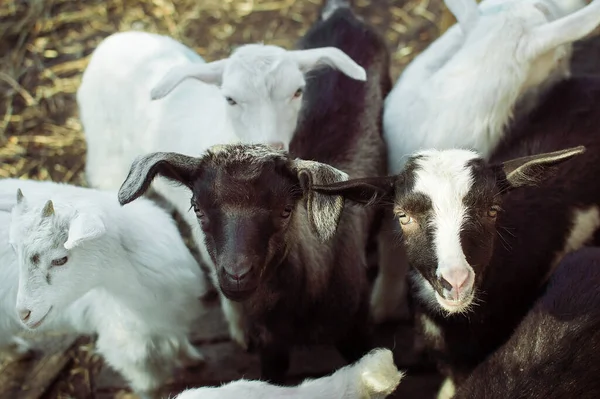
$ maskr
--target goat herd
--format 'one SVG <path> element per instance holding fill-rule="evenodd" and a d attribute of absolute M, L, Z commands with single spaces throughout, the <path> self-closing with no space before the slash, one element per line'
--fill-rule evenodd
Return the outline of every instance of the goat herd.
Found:
<path fill-rule="evenodd" d="M 600 249 L 594 249 L 600 220 L 600 77 L 570 74 L 571 45 L 600 25 L 600 0 L 476 0 L 444 0 L 458 22 L 409 64 L 392 90 L 387 43 L 342 0 L 327 0 L 315 24 L 292 51 L 260 43 L 240 46 L 229 58 L 207 63 L 189 48 L 168 37 L 142 32 L 115 33 L 96 47 L 76 97 L 87 143 L 86 179 L 92 188 L 17 179 L 0 180 L 0 345 L 21 355 L 30 350 L 18 331 L 58 330 L 97 335 L 97 349 L 109 365 L 122 374 L 140 397 L 155 397 L 175 368 L 204 363 L 203 355 L 187 340 L 194 323 L 202 321 L 210 279 L 217 290 L 233 341 L 260 354 L 261 381 L 240 380 L 218 387 L 186 390 L 178 399 L 301 398 L 384 398 L 394 391 L 402 378 L 389 349 L 372 347 L 371 325 L 403 316 L 408 293 L 415 303 L 414 316 L 428 348 L 446 379 L 438 398 L 600 398 Z M 292 346 L 317 343 L 333 344 L 350 364 L 333 374 L 292 387 L 283 387 Z M 207 277 L 182 240 L 171 213 L 181 214 L 210 273 Z M 378 274 L 372 288 L 367 278 L 367 256 L 373 251 L 378 260 Z M 150 190 L 164 199 L 162 207 L 142 196 Z"/>

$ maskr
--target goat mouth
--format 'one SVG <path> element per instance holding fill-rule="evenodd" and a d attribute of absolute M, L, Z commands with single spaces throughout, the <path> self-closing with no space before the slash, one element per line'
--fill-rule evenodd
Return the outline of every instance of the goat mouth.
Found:
<path fill-rule="evenodd" d="M 247 299 L 253 294 L 255 290 L 254 288 L 242 290 L 233 290 L 227 289 L 221 286 L 221 290 L 226 297 L 230 300 L 237 302 L 239 302 L 243 301 Z"/>
<path fill-rule="evenodd" d="M 467 311 L 471 307 L 474 297 L 474 292 L 472 291 L 466 296 L 458 300 L 451 300 L 447 299 L 440 295 L 436 291 L 435 296 L 438 303 L 444 310 L 450 314 L 459 313 L 463 313 Z"/>
<path fill-rule="evenodd" d="M 45 320 L 52 310 L 54 308 L 51 306 L 46 314 L 40 319 L 36 322 L 32 324 L 26 324 L 27 327 L 32 330 L 35 329 L 37 329 Z"/>

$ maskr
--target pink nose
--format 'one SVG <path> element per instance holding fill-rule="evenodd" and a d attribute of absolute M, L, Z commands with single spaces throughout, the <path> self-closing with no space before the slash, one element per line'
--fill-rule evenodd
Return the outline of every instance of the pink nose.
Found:
<path fill-rule="evenodd" d="M 31 314 L 31 311 L 29 310 L 21 310 L 17 313 L 19 313 L 19 316 L 22 321 L 27 321 L 29 318 Z"/>
<path fill-rule="evenodd" d="M 466 289 L 469 281 L 470 272 L 468 268 L 464 267 L 458 267 L 454 268 L 451 268 L 441 271 L 441 282 L 444 287 L 450 291 L 451 291 L 451 295 L 454 300 L 460 299 L 460 294 Z"/>

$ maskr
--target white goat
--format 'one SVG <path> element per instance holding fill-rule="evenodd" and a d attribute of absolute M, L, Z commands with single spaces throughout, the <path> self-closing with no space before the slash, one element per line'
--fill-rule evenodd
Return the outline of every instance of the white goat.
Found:
<path fill-rule="evenodd" d="M 301 107 L 302 92 L 305 85 L 304 73 L 323 65 L 328 65 L 357 80 L 366 80 L 366 71 L 338 48 L 330 47 L 291 51 L 272 45 L 250 44 L 239 47 L 229 58 L 207 63 L 189 48 L 169 37 L 149 33 L 132 31 L 113 34 L 104 40 L 94 52 L 83 76 L 77 99 L 88 148 L 87 153 L 86 176 L 93 188 L 117 189 L 124 180 L 134 157 L 154 151 L 175 151 L 197 156 L 212 144 L 230 143 L 238 140 L 251 143 L 281 142 L 286 150 L 295 130 Z"/>
<path fill-rule="evenodd" d="M 37 330 L 68 331 L 86 334 L 98 334 L 97 349 L 109 365 L 124 375 L 134 390 L 146 397 L 152 397 L 176 367 L 203 363 L 203 356 L 191 345 L 187 337 L 193 322 L 203 315 L 201 299 L 205 292 L 205 280 L 198 264 L 184 244 L 172 218 L 148 199 L 121 208 L 115 192 L 106 192 L 56 183 L 5 179 L 0 181 L 0 201 L 5 208 L 10 196 L 13 200 L 12 214 L 0 209 L 0 274 L 4 277 L 0 283 L 0 336 L 5 341 L 20 330 Z"/>
<path fill-rule="evenodd" d="M 550 80 L 554 81 L 569 75 L 569 60 L 572 42 L 589 34 L 600 22 L 600 5 L 597 0 L 585 7 L 581 0 L 570 0 L 558 7 L 552 0 L 484 0 L 478 7 L 475 0 L 445 0 L 459 22 L 421 54 L 406 68 L 386 101 L 384 113 L 384 135 L 389 146 L 389 173 L 398 173 L 403 167 L 407 156 L 423 149 L 462 147 L 472 148 L 487 157 L 503 136 L 506 125 L 510 122 L 518 100 L 525 94 Z"/>
<path fill-rule="evenodd" d="M 387 349 L 377 349 L 366 355 L 354 364 L 341 368 L 331 375 L 317 379 L 305 380 L 301 385 L 294 387 L 283 387 L 256 380 L 238 380 L 219 387 L 207 387 L 187 390 L 178 395 L 175 399 L 237 399 L 241 398 L 252 399 L 261 399 L 265 398 L 278 399 L 382 399 L 393 393 L 403 377 L 403 373 L 396 368 L 391 351 Z"/>
<path fill-rule="evenodd" d="M 126 177 L 132 162 L 138 156 L 157 151 L 176 152 L 196 157 L 214 145 L 243 141 L 248 143 L 275 142 L 287 149 L 299 117 L 302 93 L 305 83 L 304 73 L 318 67 L 328 65 L 357 80 L 366 80 L 366 71 L 338 48 L 330 47 L 288 51 L 276 46 L 251 44 L 239 47 L 229 58 L 208 63 L 186 46 L 168 37 L 144 32 L 126 32 L 112 35 L 103 41 L 95 51 L 83 76 L 77 99 L 87 144 L 86 178 L 92 187 L 103 189 L 118 189 Z M 204 236 L 190 207 L 188 189 L 172 186 L 163 179 L 158 179 L 152 185 L 157 192 L 176 208 L 191 228 L 194 239 L 204 263 L 213 265 L 204 244 Z M 234 310 L 235 304 L 221 301 L 234 340 L 244 347 L 246 343 Z M 163 97 L 159 102 L 151 100 Z"/>
<path fill-rule="evenodd" d="M 504 136 L 505 129 L 515 113 L 526 114 L 534 107 L 541 92 L 570 75 L 569 65 L 572 43 L 590 33 L 600 22 L 600 1 L 595 1 L 586 7 L 584 0 L 483 0 L 478 7 L 476 0 L 445 0 L 446 5 L 459 21 L 407 66 L 386 101 L 384 109 L 384 136 L 388 145 L 388 167 L 390 173 L 400 173 L 410 155 L 422 149 L 472 148 L 486 158 Z M 393 281 L 404 281 L 406 267 L 390 271 L 391 264 L 384 263 L 375 284 L 372 305 L 375 321 L 381 321 L 395 317 L 403 299 L 400 295 L 406 290 Z M 388 221 L 388 236 L 381 238 L 385 254 L 395 245 L 393 232 L 397 229 Z"/>

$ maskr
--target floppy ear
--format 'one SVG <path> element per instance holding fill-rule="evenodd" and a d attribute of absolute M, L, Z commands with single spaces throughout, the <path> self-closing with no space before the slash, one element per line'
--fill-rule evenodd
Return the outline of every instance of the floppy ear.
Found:
<path fill-rule="evenodd" d="M 124 205 L 134 200 L 143 194 L 147 190 L 155 176 L 159 175 L 182 184 L 190 188 L 194 177 L 199 169 L 200 159 L 176 153 L 168 152 L 156 152 L 139 157 L 133 162 L 128 175 L 119 190 L 118 196 L 120 204 Z"/>
<path fill-rule="evenodd" d="M 464 34 L 467 34 L 470 30 L 476 23 L 478 19 L 479 15 L 478 6 L 475 0 L 445 0 L 446 6 L 455 17 L 457 20 Z"/>
<path fill-rule="evenodd" d="M 531 186 L 551 176 L 555 170 L 555 166 L 576 156 L 585 152 L 585 146 L 580 146 L 558 151 L 523 157 L 507 161 L 496 167 L 500 172 L 500 177 L 505 179 L 509 187 Z"/>
<path fill-rule="evenodd" d="M 164 97 L 174 89 L 184 80 L 188 78 L 193 78 L 208 84 L 220 85 L 224 69 L 229 59 L 224 59 L 208 63 L 192 63 L 176 66 L 169 70 L 165 76 L 157 83 L 151 91 L 151 97 L 153 101 Z"/>
<path fill-rule="evenodd" d="M 69 250 L 77 246 L 86 241 L 98 238 L 106 233 L 106 228 L 100 217 L 96 215 L 87 213 L 78 213 L 71 222 L 69 227 L 68 238 L 64 245 L 65 249 Z"/>
<path fill-rule="evenodd" d="M 395 185 L 397 180 L 397 176 L 389 176 L 385 177 L 373 177 L 356 179 L 325 185 L 314 186 L 312 190 L 329 195 L 338 195 L 353 202 L 367 206 L 381 202 L 392 203 L 395 195 Z"/>
<path fill-rule="evenodd" d="M 519 53 L 523 58 L 528 59 L 537 57 L 561 45 L 574 42 L 590 34 L 600 23 L 600 1 L 594 0 L 588 5 L 576 11 L 556 20 L 547 23 L 533 29 L 523 40 L 519 46 Z"/>
<path fill-rule="evenodd" d="M 289 51 L 288 53 L 297 63 L 301 71 L 305 73 L 319 66 L 327 65 L 338 70 L 354 80 L 366 81 L 366 71 L 343 51 L 335 47 L 323 47 L 321 48 Z"/>
<path fill-rule="evenodd" d="M 334 235 L 342 213 L 344 205 L 344 201 L 341 196 L 320 194 L 311 188 L 316 185 L 323 185 L 347 180 L 349 175 L 329 165 L 313 161 L 309 161 L 297 159 L 293 162 L 293 168 L 297 174 L 305 196 L 307 212 L 310 224 L 314 231 L 322 242 L 327 241 Z"/>

